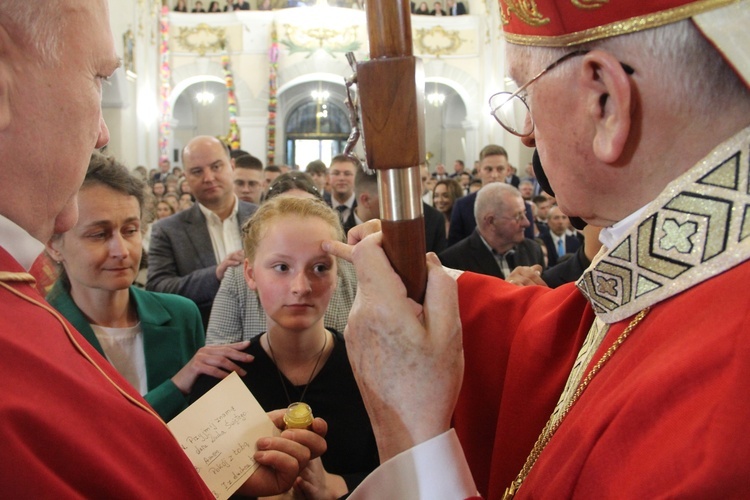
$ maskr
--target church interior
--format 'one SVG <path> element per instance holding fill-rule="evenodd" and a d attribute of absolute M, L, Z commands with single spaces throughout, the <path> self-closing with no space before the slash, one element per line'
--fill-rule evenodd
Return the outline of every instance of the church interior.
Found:
<path fill-rule="evenodd" d="M 346 101 L 346 82 L 355 72 L 346 57 L 350 52 L 358 62 L 370 58 L 366 14 L 357 1 L 311 0 L 304 2 L 249 2 L 250 10 L 211 13 L 191 12 L 201 1 L 187 0 L 188 13 L 174 11 L 176 0 L 119 0 L 109 4 L 114 39 L 123 64 L 104 91 L 102 108 L 112 136 L 107 150 L 131 168 L 142 165 L 151 170 L 161 158 L 168 158 L 173 165 L 180 166 L 180 150 L 195 135 L 215 135 L 263 160 L 264 164 L 281 164 L 304 167 L 310 160 L 328 160 L 342 151 L 351 130 Z M 532 152 L 500 127 L 490 115 L 487 101 L 494 92 L 515 89 L 515 84 L 506 78 L 499 6 L 495 0 L 464 1 L 466 14 L 441 16 L 410 14 L 414 55 L 422 61 L 424 73 L 424 118 L 425 159 L 433 171 L 437 164 L 451 165 L 460 158 L 470 167 L 486 144 L 499 143 L 507 149 L 511 164 L 523 168 L 530 160 Z"/>

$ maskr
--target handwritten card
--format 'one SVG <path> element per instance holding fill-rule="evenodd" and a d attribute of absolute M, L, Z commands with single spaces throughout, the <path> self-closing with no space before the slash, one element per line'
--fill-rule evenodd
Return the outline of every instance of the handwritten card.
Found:
<path fill-rule="evenodd" d="M 259 438 L 273 435 L 278 432 L 275 426 L 235 372 L 233 372 L 203 396 L 167 424 L 173 434 L 201 477 L 217 499 L 228 499 L 259 467 L 252 457 L 257 450 L 255 444 Z"/>

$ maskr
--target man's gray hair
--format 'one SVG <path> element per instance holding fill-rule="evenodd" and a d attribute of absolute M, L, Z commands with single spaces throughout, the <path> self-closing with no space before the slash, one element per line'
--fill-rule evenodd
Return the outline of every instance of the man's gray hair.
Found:
<path fill-rule="evenodd" d="M 35 51 L 39 58 L 41 63 L 54 63 L 59 60 L 61 36 L 64 25 L 64 16 L 59 15 L 64 6 L 65 0 L 46 0 L 39 2 L 35 2 L 27 0 L 1 0 L 0 5 L 0 24 L 10 33 L 11 37 L 19 41 L 23 47 L 28 47 Z"/>
<path fill-rule="evenodd" d="M 478 191 L 474 206 L 474 215 L 478 227 L 482 219 L 487 213 L 498 214 L 504 207 L 507 199 L 511 197 L 522 199 L 520 191 L 512 185 L 501 182 L 494 182 L 484 186 Z"/>

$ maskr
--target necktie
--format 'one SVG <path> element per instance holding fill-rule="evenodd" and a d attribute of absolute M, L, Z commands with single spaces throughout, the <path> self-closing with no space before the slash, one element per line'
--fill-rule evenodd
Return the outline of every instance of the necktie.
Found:
<path fill-rule="evenodd" d="M 565 250 L 564 237 L 560 237 L 558 240 L 557 245 L 557 250 L 558 256 L 562 257 L 566 253 Z"/>
<path fill-rule="evenodd" d="M 339 217 L 342 223 L 345 222 L 344 219 L 344 212 L 349 208 L 345 205 L 338 205 L 336 208 L 337 212 L 338 210 Z"/>

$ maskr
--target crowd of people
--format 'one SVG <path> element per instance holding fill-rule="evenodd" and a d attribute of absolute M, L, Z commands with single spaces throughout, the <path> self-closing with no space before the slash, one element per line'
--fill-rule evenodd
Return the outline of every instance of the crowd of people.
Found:
<path fill-rule="evenodd" d="M 61 0 L 53 5 L 8 0 L 0 5 L 0 97 L 0 149 L 8 159 L 0 170 L 0 381 L 3 497 L 214 498 L 164 423 L 235 371 L 281 431 L 255 442 L 257 469 L 240 487 L 240 495 L 316 498 L 508 498 L 637 497 L 744 498 L 750 495 L 750 440 L 744 430 L 750 411 L 745 393 L 749 363 L 747 294 L 736 290 L 749 274 L 750 69 L 744 45 L 734 39 L 750 19 L 750 1 L 673 0 L 669 8 L 638 3 L 617 11 L 558 11 L 564 19 L 534 24 L 508 9 L 508 67 L 525 94 L 509 93 L 490 111 L 500 125 L 538 153 L 521 176 L 500 144 L 485 145 L 471 172 L 457 159 L 450 174 L 443 164 L 421 166 L 428 275 L 424 304 L 412 302 L 382 250 L 377 179 L 345 155 L 311 162 L 303 172 L 274 167 L 211 136 L 196 136 L 183 147 L 178 167 L 163 158 L 157 169 L 129 168 L 103 152 L 110 136 L 101 112 L 100 85 L 118 66 L 105 0 Z M 296 402 L 310 404 L 317 417 L 307 429 L 284 429 L 281 408 Z M 45 299 L 35 267 L 43 255 L 51 260 L 56 279 Z M 573 25 L 589 34 L 583 47 L 561 48 Z M 528 109 L 520 127 L 501 108 L 510 102 Z M 28 146 L 41 133 L 56 155 Z M 137 286 L 146 253 L 146 282 Z M 704 305 L 721 300 L 721 315 Z M 625 19 L 650 19 L 652 23 L 620 23 Z M 563 87 L 573 99 L 559 99 Z"/>
<path fill-rule="evenodd" d="M 237 372 L 265 410 L 272 411 L 298 401 L 308 402 L 328 424 L 327 451 L 301 471 L 292 489 L 308 498 L 340 497 L 354 490 L 379 462 L 373 431 L 345 353 L 345 331 L 358 286 L 354 267 L 346 260 L 332 258 L 321 249 L 322 240 L 345 241 L 346 232 L 381 217 L 377 179 L 345 155 L 334 156 L 329 165 L 315 159 L 302 171 L 274 166 L 264 167 L 261 160 L 242 150 L 231 150 L 216 137 L 200 136 L 189 141 L 182 151 L 180 167 L 163 158 L 156 169 L 137 167 L 130 171 L 114 158 L 95 151 L 78 194 L 78 223 L 65 233 L 54 233 L 45 250 L 54 265 L 56 278 L 46 298 L 164 420 L 170 420 L 233 371 Z M 422 165 L 425 194 L 424 209 L 427 251 L 438 253 L 445 266 L 510 279 L 517 275 L 518 284 L 544 284 L 548 263 L 543 257 L 544 242 L 526 238 L 527 208 L 533 206 L 506 177 L 507 156 L 500 146 L 488 145 L 471 173 L 457 159 L 452 175 L 439 163 L 432 173 L 427 164 Z M 448 235 L 455 202 L 468 197 L 474 176 L 487 183 L 475 192 L 477 229 L 449 248 Z M 571 230 L 565 220 L 558 222 L 553 199 L 542 192 L 535 200 L 543 210 L 534 209 L 535 235 Z M 487 228 L 502 226 L 498 237 Z M 564 280 L 576 279 L 567 271 Z"/>
<path fill-rule="evenodd" d="M 463 1 L 447 0 L 444 7 L 440 1 L 434 2 L 432 6 L 429 6 L 427 2 L 420 2 L 418 5 L 411 1 L 411 13 L 418 15 L 445 16 L 455 16 L 469 14 Z"/>

